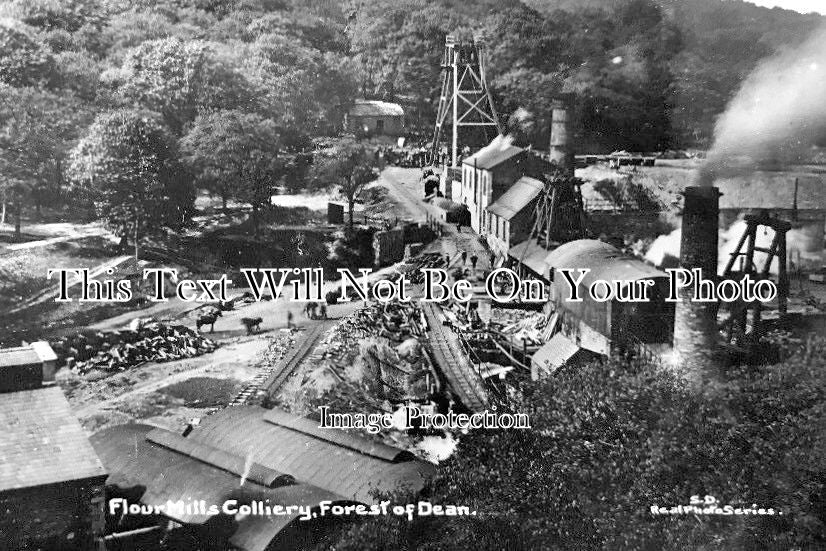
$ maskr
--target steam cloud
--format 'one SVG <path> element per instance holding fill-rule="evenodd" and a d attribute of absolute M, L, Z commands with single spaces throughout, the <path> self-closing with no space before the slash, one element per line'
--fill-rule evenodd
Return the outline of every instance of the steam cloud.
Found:
<path fill-rule="evenodd" d="M 700 183 L 710 185 L 715 177 L 752 169 L 765 164 L 789 163 L 800 162 L 813 146 L 826 140 L 826 28 L 817 31 L 800 46 L 783 52 L 761 63 L 744 82 L 715 126 L 715 140 L 700 176 Z"/>
<path fill-rule="evenodd" d="M 681 229 L 679 228 L 666 235 L 659 236 L 652 244 L 644 256 L 647 261 L 659 267 L 676 266 L 680 256 L 681 240 Z M 747 228 L 746 222 L 742 220 L 736 220 L 727 230 L 719 230 L 718 274 L 721 274 Z M 810 256 L 807 252 L 811 244 L 811 238 L 803 232 L 798 230 L 792 230 L 787 233 L 787 248 L 790 258 L 806 259 Z M 756 246 L 760 248 L 769 248 L 774 237 L 774 231 L 770 228 L 765 228 L 757 233 Z M 753 260 L 760 270 L 768 257 L 766 253 L 755 251 Z M 778 263 L 775 257 L 770 268 L 770 274 L 777 274 L 778 268 Z M 733 269 L 738 270 L 741 265 L 735 264 Z"/>

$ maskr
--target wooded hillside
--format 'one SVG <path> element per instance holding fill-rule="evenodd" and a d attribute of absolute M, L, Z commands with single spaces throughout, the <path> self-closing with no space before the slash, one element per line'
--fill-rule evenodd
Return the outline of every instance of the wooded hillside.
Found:
<path fill-rule="evenodd" d="M 39 209 L 44 203 L 87 200 L 96 168 L 77 159 L 79 142 L 116 110 L 136 111 L 152 119 L 170 145 L 178 179 L 229 197 L 248 196 L 248 189 L 226 189 L 213 170 L 186 161 L 200 158 L 191 144 L 209 144 L 208 133 L 222 134 L 213 121 L 242 121 L 253 126 L 269 125 L 268 133 L 278 142 L 264 148 L 283 153 L 281 161 L 268 168 L 268 179 L 300 188 L 303 173 L 293 157 L 312 137 L 334 135 L 341 130 L 342 116 L 357 97 L 404 101 L 409 123 L 425 137 L 430 133 L 438 98 L 440 58 L 446 33 L 484 33 L 490 50 L 489 76 L 498 108 L 506 117 L 519 110 L 520 117 L 510 119 L 510 128 L 522 142 L 547 147 L 550 103 L 561 91 L 573 93 L 578 117 L 579 151 L 650 150 L 708 145 L 715 120 L 742 80 L 763 57 L 802 40 L 822 22 L 822 17 L 761 8 L 736 0 L 590 0 L 474 0 L 140 0 L 8 0 L 0 3 L 0 190 L 4 202 L 23 209 Z M 201 139 L 184 139 L 195 128 Z"/>

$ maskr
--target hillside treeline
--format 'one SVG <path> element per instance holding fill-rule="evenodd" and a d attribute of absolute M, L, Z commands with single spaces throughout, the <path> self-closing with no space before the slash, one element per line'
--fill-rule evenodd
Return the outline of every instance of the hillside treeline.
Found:
<path fill-rule="evenodd" d="M 803 38 L 821 22 L 819 17 L 759 8 L 739 1 L 700 0 L 657 2 L 650 0 L 579 1 L 445 0 L 10 0 L 0 3 L 0 191 L 6 219 L 54 205 L 78 204 L 92 216 L 104 213 L 122 222 L 122 232 L 180 223 L 187 217 L 196 188 L 209 190 L 226 201 L 264 202 L 273 185 L 305 186 L 308 160 L 300 155 L 314 138 L 340 133 L 343 115 L 357 97 L 403 102 L 411 129 L 427 137 L 434 121 L 439 89 L 439 67 L 445 34 L 485 35 L 489 52 L 489 79 L 498 108 L 521 141 L 546 148 L 551 100 L 561 93 L 572 94 L 578 122 L 577 138 L 579 151 L 652 150 L 706 145 L 715 120 L 746 74 L 764 57 Z M 147 221 L 145 211 L 158 199 L 168 204 L 162 219 Z M 137 196 L 136 207 L 124 208 L 123 201 Z"/>

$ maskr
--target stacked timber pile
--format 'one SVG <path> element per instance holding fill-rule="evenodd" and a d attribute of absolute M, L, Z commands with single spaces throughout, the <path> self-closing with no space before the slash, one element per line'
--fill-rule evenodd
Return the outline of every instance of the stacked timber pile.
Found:
<path fill-rule="evenodd" d="M 402 264 L 398 267 L 398 271 L 406 276 L 407 280 L 415 285 L 422 284 L 424 280 L 424 275 L 421 270 L 425 268 L 445 268 L 445 262 L 444 257 L 439 253 L 425 253 L 418 255 L 407 262 Z"/>
<path fill-rule="evenodd" d="M 129 328 L 112 332 L 80 333 L 62 338 L 50 343 L 58 357 L 58 361 L 74 371 L 84 374 L 93 369 L 105 371 L 122 371 L 149 362 L 161 362 L 193 357 L 213 351 L 217 348 L 217 343 L 182 325 L 166 325 L 155 321 L 137 320 Z"/>

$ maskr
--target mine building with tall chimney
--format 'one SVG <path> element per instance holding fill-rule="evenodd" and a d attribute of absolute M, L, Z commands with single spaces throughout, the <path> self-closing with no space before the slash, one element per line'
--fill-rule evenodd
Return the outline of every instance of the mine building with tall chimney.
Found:
<path fill-rule="evenodd" d="M 826 208 L 820 175 L 805 170 L 800 173 L 748 171 L 749 176 L 717 175 L 707 166 L 698 173 L 698 184 L 685 187 L 682 194 L 682 243 L 677 265 L 688 270 L 697 269 L 712 281 L 776 280 L 779 291 L 776 304 L 698 302 L 684 289 L 678 302 L 669 301 L 669 275 L 643 259 L 595 238 L 588 228 L 582 183 L 575 175 L 577 161 L 590 162 L 588 157 L 577 159 L 573 145 L 571 97 L 562 93 L 552 104 L 549 148 L 544 152 L 516 146 L 499 121 L 484 79 L 484 48 L 473 42 L 469 47 L 478 49 L 477 64 L 463 62 L 455 53 L 455 42 L 447 37 L 441 103 L 436 123 L 431 159 L 445 159 L 440 140 L 453 108 L 451 163 L 443 163 L 438 191 L 444 200 L 466 208 L 471 227 L 490 250 L 492 267 L 511 267 L 520 277 L 544 280 L 552 298 L 544 305 L 546 320 L 539 349 L 530 356 L 532 377 L 542 377 L 565 365 L 609 355 L 641 356 L 684 372 L 693 383 L 717 375 L 725 360 L 753 348 L 765 330 L 763 309 L 786 315 L 789 287 L 787 237 L 793 239 L 798 261 L 804 256 L 822 260 Z M 589 270 L 583 285 L 602 279 L 623 285 L 622 290 L 644 283 L 651 292 L 647 301 L 636 302 L 614 299 L 600 301 L 586 295 L 580 303 L 564 300 L 568 284 L 559 278 L 560 270 Z M 499 134 L 471 155 L 468 147 L 475 135 L 466 127 L 465 106 L 457 101 L 462 93 L 475 93 L 484 109 L 474 113 L 482 124 L 498 128 Z M 746 228 L 734 249 L 720 259 L 718 230 L 742 219 Z M 613 165 L 654 165 L 654 157 L 619 152 L 605 157 Z M 475 89 L 463 91 L 455 76 L 478 70 Z M 757 238 L 774 232 L 768 245 Z"/>
<path fill-rule="evenodd" d="M 641 355 L 673 367 L 676 356 L 690 378 L 701 378 L 716 367 L 720 341 L 717 320 L 719 304 L 692 301 L 687 295 L 677 303 L 667 301 L 669 274 L 607 243 L 590 238 L 586 230 L 584 207 L 578 181 L 574 176 L 575 158 L 570 142 L 570 118 L 565 100 L 554 102 L 550 144 L 547 156 L 514 146 L 502 136 L 463 160 L 459 200 L 470 208 L 472 225 L 503 265 L 513 268 L 522 276 L 545 280 L 550 290 L 550 300 L 544 307 L 551 329 L 545 344 L 533 354 L 531 369 L 533 378 L 544 377 L 563 366 L 596 357 L 620 354 Z M 685 188 L 680 266 L 690 269 L 698 268 L 713 278 L 717 276 L 720 190 L 711 186 Z M 561 276 L 561 270 L 589 269 L 581 285 L 586 288 L 595 280 L 620 281 L 628 285 L 645 280 L 649 286 L 647 301 L 595 300 L 586 293 L 581 302 L 569 301 L 569 285 Z"/>

